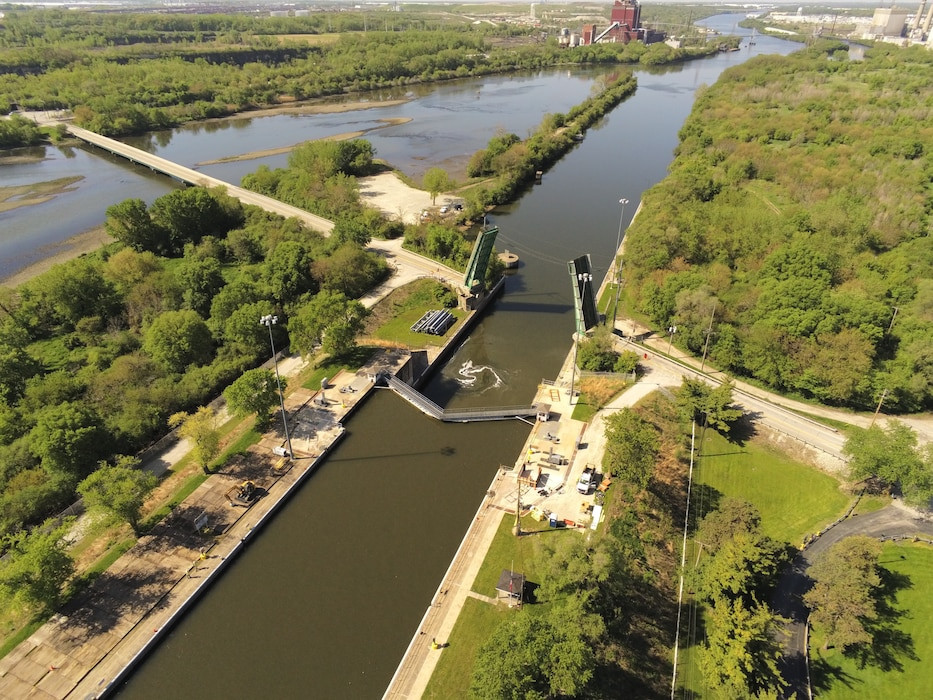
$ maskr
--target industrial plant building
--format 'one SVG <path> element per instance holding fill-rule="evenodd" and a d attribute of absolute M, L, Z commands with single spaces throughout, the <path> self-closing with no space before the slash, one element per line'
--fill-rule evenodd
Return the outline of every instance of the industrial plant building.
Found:
<path fill-rule="evenodd" d="M 640 41 L 648 44 L 664 40 L 664 34 L 655 30 L 643 28 L 641 24 L 641 6 L 637 0 L 615 0 L 611 13 L 609 27 L 604 27 L 594 24 L 583 25 L 580 40 L 580 45 L 587 45 L 601 43 L 628 43 L 632 41 Z"/>

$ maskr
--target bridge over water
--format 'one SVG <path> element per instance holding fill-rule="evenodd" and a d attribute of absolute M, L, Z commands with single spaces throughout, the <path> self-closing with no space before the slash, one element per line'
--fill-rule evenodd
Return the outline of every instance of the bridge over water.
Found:
<path fill-rule="evenodd" d="M 383 374 L 384 378 L 388 387 L 428 416 L 446 422 L 467 422 L 518 419 L 523 419 L 536 416 L 537 410 L 535 406 L 521 406 L 486 408 L 475 408 L 456 410 L 448 410 L 444 409 L 403 381 L 393 375 Z"/>
<path fill-rule="evenodd" d="M 218 187 L 245 204 L 253 205 L 287 218 L 296 218 L 304 224 L 326 236 L 330 234 L 334 226 L 334 222 L 278 200 L 243 188 L 110 138 L 70 124 L 64 124 L 74 137 L 108 152 L 190 185 L 211 188 Z M 432 276 L 455 286 L 460 283 L 463 273 L 440 263 L 402 248 L 402 239 L 386 240 L 373 239 L 367 247 L 386 258 L 394 268 L 395 274 L 405 281 L 425 276 Z M 362 300 L 365 306 L 375 302 L 375 297 L 367 305 L 367 299 Z"/>
<path fill-rule="evenodd" d="M 73 125 L 67 124 L 67 129 L 76 138 L 114 154 L 190 185 L 208 188 L 223 187 L 229 195 L 238 199 L 244 204 L 254 205 L 287 218 L 296 218 L 309 227 L 326 235 L 332 231 L 334 222 L 269 197 L 226 182 L 121 142 Z"/>

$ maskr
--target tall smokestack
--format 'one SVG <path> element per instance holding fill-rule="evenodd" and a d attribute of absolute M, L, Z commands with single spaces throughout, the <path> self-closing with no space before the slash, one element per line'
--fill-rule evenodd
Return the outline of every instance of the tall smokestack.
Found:
<path fill-rule="evenodd" d="M 923 15 L 926 5 L 927 0 L 922 0 L 914 18 L 911 29 L 916 30 L 920 28 Z"/>
<path fill-rule="evenodd" d="M 923 34 L 929 34 L 931 26 L 933 23 L 933 5 L 932 3 L 924 21 L 923 28 Z"/>

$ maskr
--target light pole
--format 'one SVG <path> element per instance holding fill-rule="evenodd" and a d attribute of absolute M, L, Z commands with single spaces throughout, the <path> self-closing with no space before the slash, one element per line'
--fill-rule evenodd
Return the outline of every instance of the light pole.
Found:
<path fill-rule="evenodd" d="M 578 273 L 577 278 L 580 288 L 580 305 L 579 314 L 582 319 L 584 316 L 584 308 L 585 294 L 587 283 L 591 282 L 592 278 L 592 274 L 588 273 Z M 577 362 L 577 357 L 579 337 L 579 332 L 574 332 L 574 355 L 572 367 L 570 394 L 570 404 L 573 404 L 574 393 L 575 373 Z M 585 318 L 582 325 L 585 327 Z"/>
<path fill-rule="evenodd" d="M 672 342 L 673 337 L 677 330 L 676 325 L 671 325 L 668 329 L 670 335 L 669 340 L 669 344 L 667 354 L 670 355 Z"/>
<path fill-rule="evenodd" d="M 277 367 L 277 362 L 272 331 L 272 326 L 277 323 L 277 316 L 271 315 L 266 315 L 261 317 L 260 324 L 265 326 L 269 329 L 270 343 L 272 351 L 273 364 L 281 406 L 283 425 L 287 447 L 287 455 L 290 459 L 294 458 L 287 425 L 287 416 L 284 403 L 284 397 Z"/>
<path fill-rule="evenodd" d="M 624 213 L 625 205 L 629 203 L 629 199 L 622 198 L 618 200 L 621 208 L 616 247 L 614 253 L 614 257 L 616 284 L 616 295 L 615 304 L 613 308 L 613 331 L 615 328 L 615 324 L 617 316 L 617 310 L 620 296 L 621 280 L 621 267 L 619 259 L 623 228 Z"/>

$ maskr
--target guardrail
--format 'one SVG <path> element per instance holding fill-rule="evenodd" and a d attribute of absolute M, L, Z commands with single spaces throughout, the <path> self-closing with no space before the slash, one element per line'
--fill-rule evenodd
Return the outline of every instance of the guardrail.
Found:
<path fill-rule="evenodd" d="M 696 379 L 700 379 L 714 385 L 720 385 L 725 381 L 712 376 L 676 358 L 659 351 L 643 342 L 627 338 L 622 338 L 623 343 L 639 349 L 642 354 L 646 355 L 650 353 L 677 367 L 684 373 Z M 838 429 L 796 412 L 767 398 L 743 389 L 733 384 L 733 391 L 735 395 L 767 404 L 771 408 L 789 417 L 812 425 L 836 434 L 840 433 Z M 775 425 L 770 425 L 771 428 L 792 438 L 811 448 L 830 456 L 844 463 L 849 462 L 844 455 L 808 441 Z"/>
<path fill-rule="evenodd" d="M 403 381 L 392 375 L 383 375 L 387 386 L 424 413 L 436 419 L 446 422 L 472 422 L 518 418 L 537 414 L 535 406 L 487 407 L 479 407 L 450 410 L 443 409 L 434 402 Z"/>

